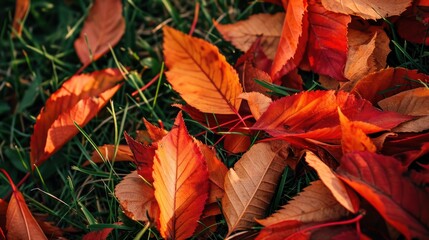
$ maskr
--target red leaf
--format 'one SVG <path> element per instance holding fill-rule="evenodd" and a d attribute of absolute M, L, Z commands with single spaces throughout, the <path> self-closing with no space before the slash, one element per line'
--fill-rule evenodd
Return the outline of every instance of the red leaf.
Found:
<path fill-rule="evenodd" d="M 404 169 L 399 161 L 391 157 L 376 154 L 368 152 L 355 152 L 347 154 L 342 158 L 338 173 L 343 181 L 344 181 L 376 208 L 386 221 L 402 233 L 408 239 L 415 238 L 426 238 L 429 234 L 429 208 L 425 207 L 429 199 L 429 193 L 419 188 L 415 185 L 406 177 L 402 174 Z"/>
<path fill-rule="evenodd" d="M 112 47 L 118 43 L 125 31 L 125 21 L 122 15 L 122 0 L 95 0 L 88 14 L 88 16 L 81 31 L 79 38 L 75 41 L 74 45 L 77 55 L 84 66 L 88 65 L 93 61 L 95 61 L 107 52 Z"/>
<path fill-rule="evenodd" d="M 160 218 L 158 224 L 158 228 L 162 236 L 169 239 L 185 239 L 191 236 L 198 224 L 197 222 L 202 214 L 209 190 L 208 172 L 204 157 L 196 144 L 188 134 L 181 112 L 179 113 L 174 124 L 173 129 L 160 141 L 156 152 L 153 173 L 155 193 L 155 197 L 160 207 Z"/>
<path fill-rule="evenodd" d="M 90 121 L 115 93 L 121 87 L 117 84 L 124 78 L 118 69 L 105 69 L 105 70 L 97 71 L 90 74 L 83 74 L 74 76 L 65 82 L 62 87 L 50 96 L 37 118 L 30 144 L 31 150 L 31 157 L 32 169 L 35 165 L 39 166 L 48 158 L 57 151 L 79 131 L 74 124 L 74 122 L 83 127 Z"/>
<path fill-rule="evenodd" d="M 286 16 L 284 20 L 282 32 L 280 40 L 271 70 L 271 77 L 275 80 L 286 74 L 297 67 L 303 56 L 307 39 L 307 14 L 305 14 L 307 10 L 307 2 L 303 0 L 293 0 L 289 1 L 283 1 L 283 4 L 286 11 Z"/>
<path fill-rule="evenodd" d="M 329 11 L 324 8 L 320 2 L 320 0 L 310 0 L 308 8 L 309 22 L 309 34 L 307 46 L 307 57 L 312 70 L 319 74 L 327 75 L 337 80 L 347 80 L 344 76 L 344 70 L 347 59 L 347 27 L 351 20 L 350 16 Z"/>
<path fill-rule="evenodd" d="M 10 200 L 8 206 L 6 214 L 6 223 L 7 239 L 47 239 L 41 228 L 33 216 L 27 205 L 23 196 L 17 188 L 8 174 L 4 169 L 0 169 L 0 170 L 7 178 L 12 188 L 12 195 Z"/>
<path fill-rule="evenodd" d="M 249 135 L 249 131 L 237 131 L 243 133 L 241 134 L 229 134 L 225 136 L 224 142 L 224 146 L 225 150 L 234 154 L 241 153 L 242 153 L 248 150 L 251 144 L 251 139 Z"/>
<path fill-rule="evenodd" d="M 30 0 L 17 0 L 16 3 L 15 11 L 12 29 L 13 27 L 14 32 L 12 32 L 12 36 L 21 36 L 23 23 L 24 19 L 27 14 L 30 7 Z"/>
<path fill-rule="evenodd" d="M 106 240 L 109 234 L 112 232 L 113 228 L 104 228 L 104 229 L 96 231 L 93 231 L 88 233 L 83 236 L 82 240 Z"/>
<path fill-rule="evenodd" d="M 157 142 L 163 138 L 168 132 L 164 129 L 163 128 L 159 128 L 149 122 L 144 118 L 143 120 L 146 128 L 150 137 L 152 142 Z"/>
<path fill-rule="evenodd" d="M 153 182 L 153 178 L 152 174 L 155 151 L 157 147 L 153 145 L 151 146 L 147 146 L 142 144 L 138 142 L 132 138 L 125 132 L 124 135 L 127 142 L 134 156 L 134 160 L 136 165 L 137 165 L 138 174 L 144 178 L 146 180 L 151 183 Z"/>
<path fill-rule="evenodd" d="M 296 233 L 308 227 L 315 225 L 314 223 L 305 224 L 299 221 L 293 220 L 289 221 L 285 221 L 275 224 L 269 226 L 262 229 L 258 236 L 257 236 L 256 240 L 284 240 L 291 235 Z M 295 235 L 293 239 L 301 240 L 305 240 L 310 239 L 310 232 L 304 231 L 300 233 Z"/>

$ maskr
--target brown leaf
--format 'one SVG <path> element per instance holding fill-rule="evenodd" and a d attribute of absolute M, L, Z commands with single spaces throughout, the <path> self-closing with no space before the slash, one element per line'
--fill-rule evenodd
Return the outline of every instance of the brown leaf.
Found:
<path fill-rule="evenodd" d="M 257 80 L 262 81 L 268 83 L 272 83 L 272 80 L 270 76 L 265 72 L 253 66 L 253 64 L 247 61 L 246 61 L 243 66 L 243 70 L 241 76 L 241 82 L 242 80 L 243 88 L 244 92 L 256 92 L 265 93 L 269 90 L 268 89 L 259 84 L 254 80 Z"/>
<path fill-rule="evenodd" d="M 222 200 L 222 205 L 225 218 L 228 225 L 228 235 L 238 230 L 244 230 L 256 225 L 255 218 L 259 218 L 263 217 L 276 188 L 279 179 L 286 165 L 286 158 L 288 154 L 288 149 L 289 145 L 285 142 L 281 141 L 266 143 L 258 143 L 252 146 L 249 151 L 245 153 L 239 161 L 235 164 L 234 168 L 229 170 L 225 178 L 225 194 Z"/>
<path fill-rule="evenodd" d="M 17 0 L 16 3 L 15 8 L 15 12 L 13 21 L 13 25 L 12 27 L 14 31 L 12 33 L 12 37 L 19 36 L 21 36 L 23 24 L 23 22 L 27 14 L 30 7 L 30 0 Z"/>
<path fill-rule="evenodd" d="M 353 213 L 357 213 L 359 206 L 359 200 L 357 196 L 336 176 L 332 169 L 327 166 L 322 160 L 313 153 L 309 151 L 306 151 L 306 155 L 305 160 L 309 165 L 317 171 L 319 177 L 332 194 L 333 196 L 344 208 Z"/>
<path fill-rule="evenodd" d="M 30 153 L 32 167 L 39 166 L 48 158 L 57 151 L 74 136 L 79 132 L 74 123 L 74 122 L 83 128 L 104 106 L 120 87 L 119 83 L 124 78 L 118 69 L 106 69 L 88 74 L 75 75 L 64 83 L 61 88 L 50 96 L 37 118 L 30 144 L 31 154 Z"/>
<path fill-rule="evenodd" d="M 243 93 L 238 96 L 241 98 L 247 100 L 250 110 L 255 120 L 258 120 L 262 114 L 266 111 L 268 107 L 272 102 L 271 98 L 268 97 L 260 93 L 256 92 L 246 92 L 248 93 Z"/>
<path fill-rule="evenodd" d="M 158 223 L 158 229 L 163 237 L 169 239 L 185 239 L 191 236 L 195 230 L 198 224 L 197 222 L 202 214 L 208 195 L 209 189 L 208 172 L 206 163 L 203 155 L 188 133 L 181 113 L 179 113 L 174 124 L 174 128 L 158 143 L 158 149 L 156 150 L 155 161 L 153 167 L 153 176 L 154 180 L 153 185 L 155 189 L 155 196 L 160 208 L 160 217 Z"/>
<path fill-rule="evenodd" d="M 353 152 L 345 155 L 342 159 L 341 164 L 337 171 L 343 181 L 344 181 L 369 202 L 373 206 L 374 206 L 387 222 L 403 234 L 407 239 L 416 238 L 426 238 L 429 234 L 429 209 L 424 206 L 429 200 L 429 195 L 426 191 L 415 186 L 407 177 L 403 176 L 403 168 L 397 159 L 390 157 L 367 152 Z"/>
<path fill-rule="evenodd" d="M 313 182 L 300 193 L 279 210 L 267 218 L 258 221 L 262 226 L 267 226 L 279 223 L 285 221 L 293 221 L 291 220 L 299 221 L 303 223 L 307 223 L 329 221 L 337 220 L 347 215 L 348 211 L 344 207 L 340 205 L 331 193 L 331 191 L 319 180 L 314 182 Z"/>
<path fill-rule="evenodd" d="M 340 13 L 353 15 L 361 17 L 364 19 L 378 19 L 398 15 L 405 11 L 407 7 L 411 5 L 412 0 L 391 0 L 387 1 L 381 0 L 352 0 L 348 1 L 336 0 L 322 0 L 322 3 L 325 8 L 331 11 Z"/>
<path fill-rule="evenodd" d="M 115 195 L 118 199 L 121 206 L 126 216 L 134 220 L 139 221 L 153 221 L 159 219 L 159 207 L 154 195 L 154 189 L 137 174 L 137 171 L 134 171 L 124 177 L 124 178 L 115 188 Z"/>
<path fill-rule="evenodd" d="M 94 0 L 93 4 L 89 12 L 79 37 L 74 43 L 75 50 L 82 64 L 85 66 L 89 65 L 93 61 L 95 61 L 107 52 L 112 47 L 118 43 L 125 31 L 125 20 L 122 15 L 122 0 Z"/>
<path fill-rule="evenodd" d="M 276 53 L 277 48 L 282 30 L 282 26 L 285 14 L 281 12 L 274 14 L 266 14 L 264 13 L 251 15 L 249 19 L 237 22 L 233 24 L 221 24 L 214 22 L 215 27 L 221 34 L 224 39 L 231 42 L 237 48 L 243 51 L 246 52 L 259 36 L 261 36 L 261 45 L 264 52 L 270 59 L 273 59 Z"/>
<path fill-rule="evenodd" d="M 237 98 L 242 91 L 238 76 L 233 67 L 229 65 L 224 56 L 220 54 L 218 49 L 213 45 L 203 40 L 192 37 L 166 26 L 164 28 L 164 56 L 166 64 L 169 70 L 166 73 L 167 80 L 186 102 L 202 112 L 220 114 L 233 114 L 237 112 L 241 103 L 241 99 Z"/>

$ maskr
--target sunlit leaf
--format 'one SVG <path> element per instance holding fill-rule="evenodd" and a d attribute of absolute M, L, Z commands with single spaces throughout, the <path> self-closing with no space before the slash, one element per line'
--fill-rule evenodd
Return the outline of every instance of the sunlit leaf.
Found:
<path fill-rule="evenodd" d="M 14 32 L 12 32 L 12 36 L 21 36 L 23 23 L 25 17 L 30 7 L 30 0 L 17 0 L 15 6 L 15 11 L 14 15 L 13 24 L 12 29 L 13 27 Z"/>

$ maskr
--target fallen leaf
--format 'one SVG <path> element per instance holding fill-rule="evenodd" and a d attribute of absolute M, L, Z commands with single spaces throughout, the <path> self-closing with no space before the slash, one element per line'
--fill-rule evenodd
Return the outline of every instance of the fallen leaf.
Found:
<path fill-rule="evenodd" d="M 251 131 L 245 130 L 236 130 L 237 133 L 229 134 L 225 135 L 224 142 L 223 140 L 224 149 L 229 152 L 235 154 L 242 153 L 248 150 L 251 144 L 251 137 L 249 136 L 250 132 Z"/>
<path fill-rule="evenodd" d="M 154 195 L 154 188 L 147 183 L 143 179 L 137 172 L 138 171 L 134 171 L 124 177 L 124 178 L 115 188 L 115 195 L 119 201 L 120 205 L 126 216 L 136 221 L 152 222 L 158 219 L 160 210 L 157 202 Z"/>
<path fill-rule="evenodd" d="M 429 89 L 425 87 L 421 87 L 405 91 L 384 99 L 378 102 L 378 105 L 385 111 L 392 111 L 404 114 L 415 116 L 424 116 L 429 115 Z"/>
<path fill-rule="evenodd" d="M 50 221 L 49 222 L 47 218 L 48 214 L 44 215 L 39 214 L 37 215 L 35 214 L 34 216 L 37 222 L 46 236 L 50 238 L 48 239 L 60 239 L 63 237 L 64 233 L 64 232 L 60 227 L 56 226 L 56 223 Z"/>
<path fill-rule="evenodd" d="M 241 77 L 242 75 L 241 80 L 243 87 L 244 92 L 254 92 L 267 93 L 269 90 L 261 85 L 262 84 L 257 83 L 256 80 L 262 81 L 268 83 L 272 83 L 272 80 L 270 76 L 265 72 L 255 67 L 254 67 L 252 63 L 246 61 L 243 66 L 242 74 L 240 75 Z"/>
<path fill-rule="evenodd" d="M 243 93 L 238 96 L 241 98 L 247 100 L 250 110 L 255 120 L 258 120 L 262 114 L 266 111 L 268 107 L 272 102 L 271 98 L 268 97 L 260 93 L 256 92 L 246 92 L 248 93 Z"/>
<path fill-rule="evenodd" d="M 37 117 L 30 143 L 31 153 L 30 155 L 32 168 L 39 166 L 74 136 L 79 132 L 74 123 L 74 122 L 83 128 L 104 106 L 120 87 L 119 83 L 124 78 L 118 69 L 106 69 L 88 74 L 75 75 L 64 83 L 61 88 L 51 95 L 45 104 L 45 106 Z"/>
<path fill-rule="evenodd" d="M 346 80 L 344 76 L 344 70 L 347 59 L 347 27 L 351 20 L 350 16 L 338 13 L 331 12 L 323 7 L 319 0 L 310 0 L 308 8 L 309 29 L 309 33 L 307 45 L 307 55 L 308 61 L 312 70 L 317 73 L 329 76 L 337 80 L 342 81 Z"/>
<path fill-rule="evenodd" d="M 94 0 L 93 4 L 85 21 L 79 37 L 74 43 L 75 50 L 81 62 L 84 66 L 88 66 L 93 61 L 95 61 L 107 52 L 112 47 L 117 44 L 125 32 L 125 20 L 122 14 L 122 0 Z"/>
<path fill-rule="evenodd" d="M 356 151 L 361 151 L 376 152 L 377 148 L 376 147 L 371 140 L 359 126 L 356 122 L 351 121 L 343 114 L 338 107 L 338 111 L 340 122 L 342 135 L 341 140 L 341 144 L 343 152 L 344 153 Z"/>
<path fill-rule="evenodd" d="M 283 27 L 281 31 L 281 36 L 273 63 L 270 75 L 275 80 L 286 74 L 298 66 L 304 54 L 308 31 L 307 28 L 307 2 L 302 0 L 293 0 L 291 1 L 283 1 L 283 6 L 286 12 L 286 17 L 284 18 Z"/>
<path fill-rule="evenodd" d="M 410 9 L 402 14 L 396 22 L 396 28 L 399 36 L 412 43 L 429 45 L 429 36 L 425 33 L 429 30 L 428 21 L 428 15 L 426 12 L 426 17 L 416 15 L 412 8 L 408 8 Z"/>
<path fill-rule="evenodd" d="M 361 79 L 355 82 L 351 82 L 346 84 L 341 87 L 341 90 L 348 91 L 357 95 L 362 98 L 367 100 L 374 104 L 385 98 L 410 89 L 421 87 L 424 86 L 418 81 L 422 81 L 425 85 L 429 83 L 429 76 L 421 73 L 418 73 L 417 70 L 411 70 L 397 67 L 399 68 L 389 68 L 378 71 L 368 75 Z"/>
<path fill-rule="evenodd" d="M 8 205 L 8 203 L 4 200 L 0 198 L 0 229 L 6 229 L 6 216 Z"/>
<path fill-rule="evenodd" d="M 303 189 L 301 193 L 290 201 L 279 210 L 267 218 L 256 221 L 264 226 L 270 226 L 285 221 L 298 221 L 304 223 L 308 223 L 339 220 L 342 217 L 347 216 L 348 212 L 334 197 L 329 189 L 319 180 L 318 181 L 312 182 L 311 185 Z"/>
<path fill-rule="evenodd" d="M 376 69 L 374 60 L 372 54 L 376 48 L 376 41 L 377 33 L 374 34 L 356 30 L 352 29 L 349 29 L 348 34 L 348 49 L 347 60 L 344 73 L 345 77 L 349 80 L 358 80 L 372 72 Z"/>
<path fill-rule="evenodd" d="M 353 0 L 349 1 L 333 0 L 321 0 L 324 7 L 330 11 L 362 17 L 364 19 L 379 19 L 392 16 L 399 15 L 406 10 L 407 7 L 411 5 L 412 0 L 392 0 L 388 1 L 378 0 Z"/>
<path fill-rule="evenodd" d="M 203 40 L 192 37 L 166 26 L 164 28 L 164 55 L 166 66 L 170 69 L 166 73 L 167 79 L 172 86 L 182 97 L 186 102 L 202 112 L 220 114 L 233 114 L 237 112 L 241 103 L 241 99 L 237 98 L 242 91 L 238 76 L 236 72 L 227 62 L 224 56 L 220 54 L 218 49 L 213 45 Z"/>
<path fill-rule="evenodd" d="M 143 120 L 146 128 L 150 137 L 152 142 L 157 142 L 163 138 L 163 137 L 169 132 L 164 129 L 156 126 L 151 123 L 144 118 Z"/>
<path fill-rule="evenodd" d="M 282 30 L 283 21 L 285 17 L 285 13 L 280 12 L 275 14 L 269 14 L 263 13 L 251 15 L 249 19 L 230 24 L 220 24 L 215 21 L 214 24 L 216 28 L 221 34 L 224 39 L 231 42 L 235 47 L 243 51 L 247 51 L 259 36 L 261 36 L 261 46 L 265 54 L 271 59 L 273 59 L 276 53 L 277 48 Z"/>
<path fill-rule="evenodd" d="M 395 158 L 368 152 L 352 152 L 344 155 L 341 161 L 341 164 L 337 171 L 342 180 L 344 181 L 364 198 L 380 213 L 387 222 L 403 234 L 407 239 L 416 238 L 426 238 L 429 234 L 429 209 L 423 206 L 429 201 L 429 194 L 424 190 L 417 187 L 408 178 L 403 175 L 403 168 L 400 162 Z"/>
<path fill-rule="evenodd" d="M 294 220 L 289 221 L 285 221 L 275 224 L 269 226 L 262 229 L 256 239 L 257 240 L 285 240 L 289 236 L 293 235 L 293 239 L 300 240 L 305 240 L 310 239 L 311 232 L 304 230 L 316 224 L 313 223 L 307 224 Z"/>
<path fill-rule="evenodd" d="M 228 227 L 228 235 L 238 230 L 245 230 L 250 228 L 256 224 L 255 219 L 263 217 L 271 199 L 276 189 L 278 181 L 285 168 L 289 145 L 283 141 L 276 141 L 274 142 L 257 143 L 250 148 L 235 165 L 233 169 L 229 169 L 225 179 L 225 194 L 222 200 L 222 205 L 223 211 Z"/>
<path fill-rule="evenodd" d="M 12 180 L 8 174 L 4 169 L 0 169 L 1 172 L 5 175 L 9 182 L 11 186 L 12 190 L 12 195 L 8 204 L 6 215 L 6 225 L 7 239 L 47 239 L 46 236 L 29 209 L 21 192 L 17 188 Z"/>
<path fill-rule="evenodd" d="M 134 160 L 133 155 L 128 145 L 118 145 L 117 148 L 117 152 L 115 158 L 115 162 L 128 161 L 132 161 Z M 106 144 L 97 148 L 101 152 L 104 159 L 109 161 L 113 160 L 113 156 L 115 155 L 115 151 L 116 147 L 115 145 Z M 95 163 L 103 163 L 103 160 L 99 154 L 95 149 L 92 153 L 91 160 Z M 82 166 L 86 166 L 90 163 L 89 162 L 85 162 Z"/>
<path fill-rule="evenodd" d="M 21 36 L 23 26 L 23 22 L 29 10 L 30 6 L 30 0 L 17 0 L 15 6 L 15 10 L 12 28 L 13 28 L 12 37 Z"/>
<path fill-rule="evenodd" d="M 199 219 L 203 211 L 205 203 L 208 197 L 209 187 L 209 176 L 206 163 L 203 155 L 188 133 L 181 113 L 179 113 L 174 124 L 173 128 L 163 139 L 158 142 L 158 149 L 156 150 L 155 161 L 153 167 L 153 176 L 154 180 L 153 185 L 155 189 L 155 196 L 160 208 L 160 217 L 158 223 L 158 229 L 163 237 L 169 239 L 185 239 L 191 236 L 197 227 Z"/>
<path fill-rule="evenodd" d="M 251 63 L 255 68 L 260 70 L 264 72 L 269 72 L 271 68 L 272 62 L 266 55 L 261 45 L 261 41 L 262 37 L 260 35 L 246 52 L 239 57 L 236 62 L 235 67 L 237 69 L 240 71 L 240 67 L 246 63 Z"/>
<path fill-rule="evenodd" d="M 110 234 L 113 230 L 113 228 L 105 228 L 101 230 L 92 231 L 86 234 L 82 237 L 82 240 L 106 240 Z"/>
<path fill-rule="evenodd" d="M 154 145 L 151 145 L 147 146 L 142 144 L 138 142 L 132 138 L 126 133 L 124 133 L 125 138 L 131 151 L 132 151 L 134 157 L 133 158 L 134 161 L 137 166 L 137 170 L 138 174 L 144 178 L 146 180 L 151 183 L 153 182 L 153 177 L 152 175 L 155 151 L 158 148 Z"/>
<path fill-rule="evenodd" d="M 311 167 L 315 169 L 319 177 L 324 184 L 329 190 L 333 196 L 344 208 L 353 213 L 357 213 L 359 206 L 359 200 L 355 193 L 349 190 L 347 186 L 336 176 L 332 169 L 327 166 L 320 158 L 310 151 L 306 151 L 306 155 L 305 160 Z"/>

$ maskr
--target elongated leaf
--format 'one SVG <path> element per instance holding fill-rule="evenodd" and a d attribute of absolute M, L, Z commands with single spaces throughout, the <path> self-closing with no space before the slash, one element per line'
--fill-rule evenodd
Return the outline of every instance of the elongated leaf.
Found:
<path fill-rule="evenodd" d="M 34 217 L 29 209 L 21 192 L 17 188 L 12 180 L 6 171 L 0 168 L 1 173 L 3 173 L 9 181 L 12 188 L 12 195 L 7 208 L 6 215 L 6 223 L 7 239 L 21 239 L 25 240 L 38 239 L 47 239 L 41 228 Z"/>
<path fill-rule="evenodd" d="M 348 188 L 334 173 L 322 160 L 313 153 L 309 151 L 306 151 L 306 155 L 305 160 L 309 165 L 317 171 L 319 177 L 326 187 L 329 189 L 333 196 L 344 208 L 353 213 L 356 213 L 359 207 L 359 200 L 355 193 L 349 190 Z"/>
<path fill-rule="evenodd" d="M 214 23 L 217 30 L 221 33 L 223 38 L 228 41 L 231 41 L 235 47 L 243 51 L 247 51 L 259 36 L 261 36 L 261 46 L 267 56 L 271 59 L 275 56 L 282 30 L 282 26 L 285 14 L 281 12 L 274 14 L 267 14 L 263 13 L 250 16 L 249 19 L 237 22 L 233 24 L 220 24 L 216 22 Z"/>
<path fill-rule="evenodd" d="M 81 31 L 79 38 L 74 42 L 74 47 L 79 58 L 83 65 L 86 66 L 98 59 L 108 51 L 112 47 L 118 43 L 125 31 L 125 21 L 122 15 L 122 0 L 95 0 L 88 14 L 88 16 Z"/>
<path fill-rule="evenodd" d="M 403 234 L 407 239 L 416 238 L 425 239 L 429 234 L 429 209 L 425 206 L 429 199 L 429 194 L 424 189 L 420 189 L 402 174 L 403 168 L 397 159 L 390 157 L 368 152 L 355 152 L 346 154 L 342 159 L 337 172 L 345 182 L 369 202 L 382 215 L 385 220 Z"/>
<path fill-rule="evenodd" d="M 229 169 L 225 181 L 225 194 L 222 200 L 222 204 L 224 215 L 228 225 L 228 235 L 238 230 L 248 229 L 256 224 L 255 219 L 263 217 L 272 197 L 275 192 L 277 183 L 286 165 L 286 158 L 288 154 L 288 149 L 289 145 L 285 142 L 281 141 L 266 143 L 260 143 L 253 145 L 249 151 L 245 153 L 239 161 L 235 164 L 234 169 Z"/>
<path fill-rule="evenodd" d="M 12 33 L 12 36 L 21 36 L 23 23 L 25 17 L 30 7 L 30 0 L 17 0 L 15 6 L 15 12 L 13 22 L 13 26 L 12 26 L 15 32 Z"/>
<path fill-rule="evenodd" d="M 121 87 L 117 84 L 124 78 L 118 69 L 105 69 L 105 70 L 97 71 L 90 74 L 83 74 L 74 76 L 65 82 L 62 87 L 50 96 L 37 118 L 30 144 L 31 150 L 31 161 L 33 169 L 35 163 L 38 167 L 48 158 L 79 132 L 74 123 L 75 122 L 82 127 L 90 121 L 115 93 Z"/>
<path fill-rule="evenodd" d="M 331 193 L 331 192 L 319 179 L 318 181 L 312 182 L 310 186 L 306 187 L 301 193 L 269 217 L 264 219 L 258 220 L 258 222 L 264 226 L 267 226 L 279 223 L 287 220 L 292 221 L 292 220 L 299 221 L 303 223 L 307 223 L 329 221 L 337 220 L 347 215 L 347 210 L 342 206 L 338 202 Z"/>
<path fill-rule="evenodd" d="M 307 1 L 296 0 L 298 1 L 284 1 L 284 7 L 286 11 L 286 16 L 284 20 L 280 41 L 273 63 L 271 71 L 271 77 L 274 79 L 278 79 L 292 70 L 297 67 L 303 56 L 308 35 L 307 5 Z"/>
<path fill-rule="evenodd" d="M 348 24 L 351 20 L 351 16 L 332 12 L 327 10 L 321 5 L 320 0 L 310 0 L 308 8 L 309 20 L 309 33 L 307 47 L 307 51 L 308 61 L 313 71 L 317 73 L 329 76 L 337 80 L 346 80 L 344 76 L 344 70 L 347 59 L 347 28 Z"/>
<path fill-rule="evenodd" d="M 158 228 L 162 236 L 167 239 L 185 239 L 191 236 L 198 224 L 197 222 L 202 214 L 205 203 L 208 197 L 209 186 L 207 165 L 204 160 L 204 157 L 196 144 L 188 134 L 181 113 L 179 113 L 175 122 L 175 126 L 159 143 L 153 168 L 153 176 L 154 180 L 155 196 L 160 208 L 160 218 L 158 224 Z"/>
<path fill-rule="evenodd" d="M 233 114 L 237 112 L 241 103 L 241 99 L 237 98 L 242 91 L 238 76 L 236 72 L 227 62 L 224 56 L 221 55 L 216 47 L 206 41 L 189 36 L 169 27 L 164 27 L 164 54 L 166 65 L 169 69 L 166 73 L 167 79 L 173 87 L 182 97 L 187 103 L 201 111 L 206 113 L 227 114 Z"/>
<path fill-rule="evenodd" d="M 117 148 L 117 152 L 115 158 L 115 162 L 126 161 L 132 161 L 134 160 L 133 155 L 128 145 L 119 145 Z M 104 159 L 110 161 L 112 160 L 115 153 L 115 150 L 116 146 L 107 144 L 102 146 L 98 147 L 98 150 L 101 152 Z M 92 155 L 91 160 L 95 163 L 103 163 L 103 160 L 99 154 L 95 149 L 92 153 Z M 82 165 L 85 166 L 89 164 L 89 162 L 87 162 Z"/>
<path fill-rule="evenodd" d="M 388 111 L 392 111 L 397 112 L 403 114 L 407 114 L 415 116 L 424 116 L 429 115 L 429 89 L 424 87 L 420 87 L 422 88 L 417 88 L 405 91 L 402 92 L 388 98 L 386 98 L 378 102 L 378 104 L 383 110 Z"/>
<path fill-rule="evenodd" d="M 130 218 L 134 220 L 141 221 L 153 221 L 159 219 L 159 207 L 154 195 L 154 191 L 153 187 L 148 185 L 137 172 L 138 171 L 133 171 L 124 178 L 115 188 L 115 195 L 118 199 L 121 206 L 125 214 Z"/>
<path fill-rule="evenodd" d="M 379 19 L 384 17 L 388 17 L 398 15 L 405 11 L 407 7 L 411 5 L 412 0 L 354 0 L 347 1 L 335 0 L 322 0 L 322 3 L 325 8 L 331 11 L 346 14 L 358 16 L 364 19 Z"/>

